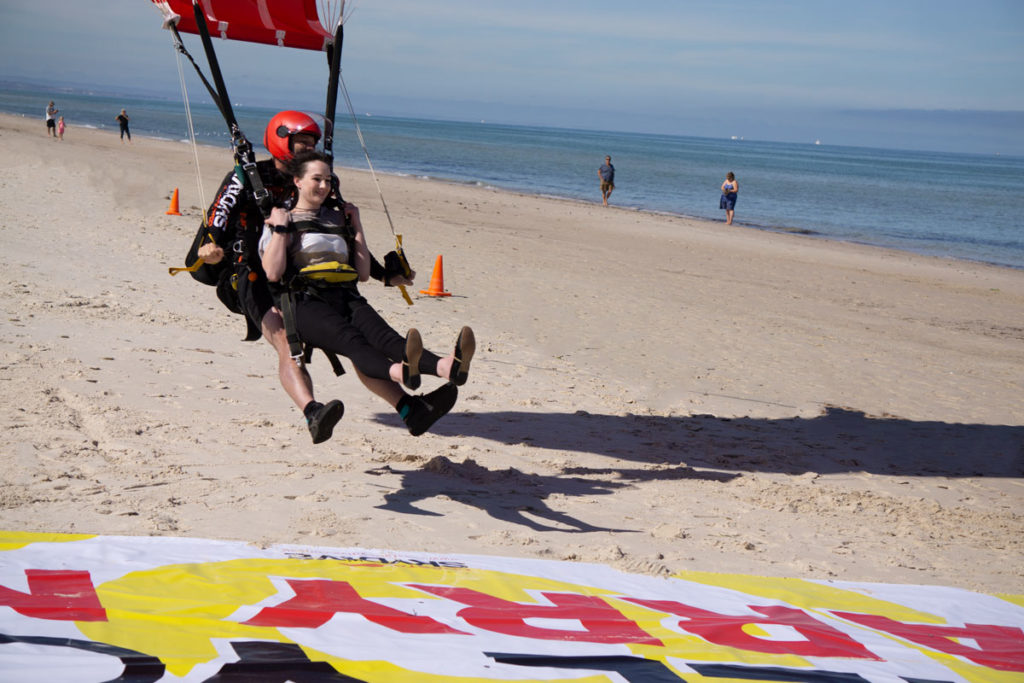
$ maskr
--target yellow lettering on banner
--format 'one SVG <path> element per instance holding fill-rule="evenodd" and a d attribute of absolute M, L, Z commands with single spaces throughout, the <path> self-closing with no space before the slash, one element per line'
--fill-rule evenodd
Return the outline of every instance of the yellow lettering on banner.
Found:
<path fill-rule="evenodd" d="M 1000 593 L 993 594 L 1003 600 L 1021 607 L 1024 607 L 1024 595 L 1004 594 Z"/>
<path fill-rule="evenodd" d="M 427 601 L 446 600 L 409 586 L 416 584 L 467 589 L 485 597 L 527 605 L 546 605 L 544 594 L 599 597 L 651 643 L 621 642 L 633 655 L 660 662 L 673 669 L 672 659 L 804 668 L 811 666 L 805 658 L 787 653 L 754 652 L 712 643 L 677 626 L 680 618 L 621 599 L 614 591 L 531 576 L 476 569 L 417 566 L 348 561 L 289 559 L 273 560 L 248 559 L 200 564 L 171 565 L 130 574 L 97 587 L 97 593 L 110 621 L 77 624 L 88 638 L 160 657 L 170 674 L 185 676 L 196 666 L 221 657 L 214 644 L 243 639 L 294 642 L 301 630 L 273 624 L 274 608 L 292 596 L 281 596 L 281 588 L 289 579 L 345 582 L 362 600 L 400 599 L 397 609 L 411 615 L 424 613 L 419 607 Z M 362 672 L 371 680 L 409 680 L 409 671 L 383 660 L 353 661 L 309 650 L 314 661 L 324 661 L 350 676 Z M 339 609 L 340 619 L 366 623 L 356 610 Z M 418 637 L 395 631 L 393 635 L 395 653 L 403 651 L 403 640 Z M 448 624 L 451 639 L 474 638 L 473 631 L 465 632 Z M 329 609 L 311 629 L 336 616 Z M 456 603 L 450 610 L 453 614 L 469 606 Z M 417 671 L 418 680 L 433 680 Z"/>
<path fill-rule="evenodd" d="M 934 615 L 916 610 L 890 601 L 877 599 L 863 593 L 801 579 L 722 574 L 707 572 L 685 571 L 672 575 L 677 579 L 726 588 L 748 595 L 777 600 L 809 612 L 827 610 L 859 612 L 882 615 L 898 621 L 926 623 L 945 623 Z"/>
<path fill-rule="evenodd" d="M 673 576 L 679 579 L 736 590 L 745 594 L 781 600 L 810 613 L 829 611 L 843 611 L 882 615 L 901 622 L 943 624 L 948 623 L 942 618 L 889 601 L 877 599 L 863 593 L 799 579 L 717 574 L 706 572 L 681 572 Z M 903 647 L 916 651 L 948 668 L 972 683 L 1020 683 L 1022 675 L 1018 672 L 1001 671 L 967 662 L 958 657 L 931 649 L 882 631 L 871 631 Z M 1024 607 L 1024 595 L 1000 594 L 996 597 Z"/>
<path fill-rule="evenodd" d="M 404 584 L 418 584 L 465 588 L 503 600 L 533 604 L 542 592 L 612 597 L 613 592 L 542 578 L 488 570 L 324 560 L 283 559 L 279 560 L 246 559 L 200 564 L 170 565 L 130 574 L 95 588 L 108 616 L 108 622 L 76 622 L 83 634 L 92 639 L 160 657 L 170 674 L 185 676 L 197 665 L 216 660 L 220 656 L 213 643 L 236 640 L 265 640 L 292 643 L 298 630 L 246 623 L 256 621 L 261 606 L 276 606 L 281 591 L 270 578 L 347 582 L 363 600 L 398 598 L 410 601 L 404 611 L 412 615 L 423 602 L 444 600 Z M 370 668 L 374 680 L 389 680 L 386 674 L 391 670 L 395 681 L 409 680 L 409 672 L 384 661 L 353 662 L 320 652 L 315 661 L 325 661 L 344 673 Z M 649 614 L 645 624 L 678 641 L 690 641 L 694 650 L 707 650 L 708 644 L 668 631 L 659 624 L 662 615 L 616 601 L 612 609 Z M 665 648 L 644 647 L 646 656 L 663 661 L 669 653 Z M 394 652 L 401 652 L 404 633 L 394 632 Z M 471 634 L 455 633 L 450 638 L 472 638 Z M 364 618 L 342 612 L 344 618 Z M 431 680 L 417 673 L 417 680 Z"/>
<path fill-rule="evenodd" d="M 0 535 L 0 552 L 14 550 L 25 547 L 33 543 L 61 543 L 89 539 L 96 535 L 82 534 L 67 534 L 45 533 L 3 531 Z"/>
<path fill-rule="evenodd" d="M 87 566 L 70 567 L 105 620 L 73 622 L 84 638 L 160 658 L 172 676 L 205 678 L 237 660 L 256 662 L 265 653 L 284 653 L 285 661 L 299 653 L 361 680 L 387 683 L 405 681 L 479 683 L 518 674 L 516 657 L 547 656 L 553 665 L 582 651 L 588 656 L 625 655 L 660 663 L 687 681 L 728 682 L 729 665 L 772 667 L 800 672 L 824 671 L 832 661 L 840 671 L 883 672 L 889 663 L 914 670 L 914 663 L 975 683 L 1017 683 L 1020 679 L 1020 628 L 986 621 L 984 609 L 963 612 L 982 615 L 980 624 L 949 623 L 938 614 L 957 615 L 934 600 L 906 599 L 918 609 L 900 604 L 902 591 L 891 586 L 681 571 L 664 592 L 645 577 L 570 570 L 552 571 L 513 561 L 484 570 L 453 561 L 323 555 L 289 552 L 284 557 L 159 564 L 195 554 L 153 554 L 151 559 L 99 570 L 90 550 L 106 539 L 89 535 L 0 532 L 0 550 L 12 550 L 12 584 L 0 592 L 16 619 L 90 619 L 82 611 L 68 611 L 64 593 L 43 581 L 52 558 L 66 550 L 38 544 L 85 540 Z M 578 677 L 566 670 L 563 682 L 607 683 L 607 674 Z M 129 571 L 129 566 L 146 567 L 95 586 L 98 577 Z M 1024 606 L 1024 596 L 998 596 L 1009 604 Z"/>

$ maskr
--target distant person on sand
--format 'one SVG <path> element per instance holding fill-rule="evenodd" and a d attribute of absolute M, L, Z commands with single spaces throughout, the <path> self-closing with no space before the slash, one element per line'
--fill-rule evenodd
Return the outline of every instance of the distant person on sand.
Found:
<path fill-rule="evenodd" d="M 65 126 L 64 117 L 60 115 L 57 127 L 57 134 L 59 140 L 63 140 L 65 130 Z"/>
<path fill-rule="evenodd" d="M 604 164 L 599 167 L 598 172 L 600 180 L 600 187 L 604 206 L 608 206 L 608 200 L 615 187 L 614 182 L 615 169 L 611 162 L 611 157 L 606 155 Z"/>
<path fill-rule="evenodd" d="M 275 206 L 265 224 L 259 247 L 263 268 L 274 293 L 276 306 L 284 314 L 286 328 L 293 326 L 300 339 L 311 346 L 348 357 L 367 388 L 393 406 L 413 436 L 419 436 L 452 408 L 458 396 L 457 385 L 465 385 L 476 342 L 471 327 L 462 326 L 452 354 L 442 358 L 424 348 L 419 332 L 413 327 L 403 339 L 360 294 L 357 285 L 370 278 L 371 260 L 357 207 L 334 194 L 329 158 L 315 150 L 295 155 L 290 165 L 297 197 L 291 211 Z M 410 395 L 401 388 L 419 389 L 421 373 L 436 376 L 448 382 L 428 394 Z"/>
<path fill-rule="evenodd" d="M 726 224 L 732 226 L 738 190 L 738 183 L 733 172 L 728 172 L 726 178 L 721 187 L 720 209 L 726 210 Z"/>
<path fill-rule="evenodd" d="M 131 136 L 129 128 L 129 118 L 126 113 L 126 109 L 122 109 L 120 113 L 116 118 L 120 127 L 120 138 L 123 145 L 126 136 L 127 136 L 128 142 L 131 143 Z"/>
<path fill-rule="evenodd" d="M 56 128 L 56 115 L 58 112 L 53 101 L 50 101 L 46 109 L 45 119 L 46 123 L 48 136 L 57 137 Z"/>

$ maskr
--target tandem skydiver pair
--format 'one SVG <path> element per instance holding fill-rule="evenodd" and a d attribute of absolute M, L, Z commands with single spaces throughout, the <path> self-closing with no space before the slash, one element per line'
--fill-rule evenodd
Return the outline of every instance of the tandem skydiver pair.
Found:
<path fill-rule="evenodd" d="M 422 348 L 420 333 L 412 328 L 404 338 L 391 328 L 358 292 L 357 283 L 373 277 L 388 286 L 411 285 L 414 274 L 393 251 L 382 266 L 368 251 L 357 207 L 343 200 L 328 157 L 314 150 L 323 133 L 315 118 L 303 112 L 282 111 L 269 120 L 263 142 L 273 158 L 255 163 L 255 173 L 236 168 L 225 177 L 186 262 L 199 258 L 205 263 L 192 274 L 198 280 L 217 287 L 218 297 L 230 310 L 246 315 L 249 341 L 263 335 L 277 352 L 279 377 L 283 388 L 304 413 L 314 444 L 328 440 L 345 409 L 338 398 L 323 404 L 315 401 L 311 379 L 303 363 L 313 348 L 321 348 L 331 357 L 337 375 L 344 371 L 333 355 L 349 356 L 363 385 L 393 406 L 412 435 L 421 435 L 450 410 L 458 397 L 457 385 L 464 384 L 476 346 L 472 328 L 462 327 L 452 354 L 442 358 Z M 436 375 L 449 381 L 433 392 L 411 396 L 401 388 L 418 389 L 420 374 Z M 268 248 L 273 260 L 271 281 L 264 268 L 271 263 L 263 250 Z M 265 220 L 260 203 L 273 207 Z"/>

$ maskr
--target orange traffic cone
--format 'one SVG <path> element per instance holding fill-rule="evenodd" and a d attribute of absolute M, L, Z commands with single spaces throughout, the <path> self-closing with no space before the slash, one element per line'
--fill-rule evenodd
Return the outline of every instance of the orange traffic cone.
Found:
<path fill-rule="evenodd" d="M 179 192 L 178 188 L 175 188 L 172 196 L 169 209 L 166 212 L 167 215 L 176 215 L 180 216 L 181 214 L 179 211 Z"/>
<path fill-rule="evenodd" d="M 430 283 L 429 288 L 425 290 L 420 290 L 420 294 L 425 294 L 431 296 L 439 296 L 437 297 L 451 296 L 451 293 L 444 290 L 443 275 L 443 263 L 442 256 L 438 254 L 435 264 Z"/>

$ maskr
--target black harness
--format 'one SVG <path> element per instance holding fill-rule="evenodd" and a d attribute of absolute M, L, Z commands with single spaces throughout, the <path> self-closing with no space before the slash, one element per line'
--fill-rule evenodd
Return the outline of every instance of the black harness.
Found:
<path fill-rule="evenodd" d="M 289 263 L 281 283 L 269 283 L 282 314 L 290 356 L 300 367 L 311 360 L 313 347 L 303 342 L 297 330 L 295 311 L 296 302 L 300 296 L 322 298 L 322 290 L 341 286 L 355 288 L 358 278 L 356 272 L 346 264 L 350 277 L 340 277 L 341 263 L 333 273 L 339 273 L 338 277 L 330 278 L 331 271 L 319 270 L 320 277 L 310 274 L 307 269 L 298 269 Z M 343 218 L 340 226 L 326 226 L 315 218 L 292 222 L 294 238 L 301 238 L 301 234 L 312 232 L 339 235 L 345 239 L 349 254 L 353 253 L 354 243 L 354 234 L 349 216 L 344 212 L 344 201 L 332 199 L 330 205 L 335 205 Z M 337 376 L 344 374 L 344 369 L 336 354 L 322 349 Z"/>

